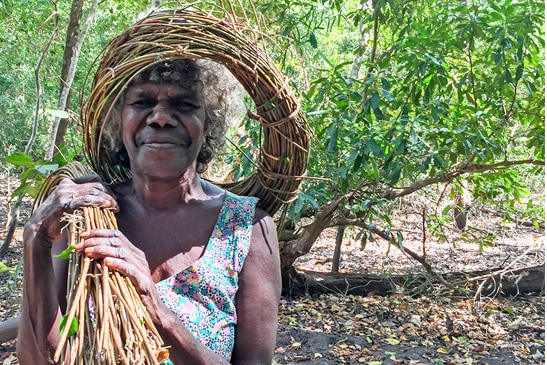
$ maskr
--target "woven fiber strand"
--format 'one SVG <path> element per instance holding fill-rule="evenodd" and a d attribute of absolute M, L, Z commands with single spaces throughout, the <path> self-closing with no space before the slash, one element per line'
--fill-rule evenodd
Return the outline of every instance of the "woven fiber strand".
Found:
<path fill-rule="evenodd" d="M 248 112 L 249 116 L 259 122 L 263 131 L 263 140 L 255 172 L 247 179 L 230 183 L 213 182 L 239 195 L 260 197 L 259 206 L 273 216 L 280 207 L 294 199 L 306 170 L 308 157 L 309 135 L 305 117 L 289 86 L 287 80 L 254 40 L 263 35 L 248 26 L 225 20 L 188 8 L 176 10 L 163 10 L 154 12 L 111 41 L 103 52 L 104 57 L 95 74 L 90 95 L 81 110 L 84 123 L 84 142 L 88 159 L 96 173 L 107 183 L 126 180 L 131 176 L 129 170 L 115 166 L 113 155 L 104 148 L 102 117 L 108 118 L 112 107 L 136 74 L 144 68 L 166 60 L 183 59 L 207 59 L 224 65 L 241 84 L 253 100 L 256 107 L 256 114 Z"/>

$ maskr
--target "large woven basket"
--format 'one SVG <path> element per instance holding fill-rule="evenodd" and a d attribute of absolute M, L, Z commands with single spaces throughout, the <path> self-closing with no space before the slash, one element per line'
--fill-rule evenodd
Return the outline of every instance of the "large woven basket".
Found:
<path fill-rule="evenodd" d="M 95 172 L 106 182 L 122 181 L 130 177 L 130 171 L 114 165 L 113 158 L 104 148 L 103 129 L 100 116 L 109 114 L 107 99 L 115 100 L 129 83 L 134 75 L 143 68 L 166 60 L 181 59 L 207 59 L 224 65 L 241 84 L 254 101 L 256 113 L 248 113 L 250 117 L 258 121 L 262 129 L 263 139 L 255 171 L 248 179 L 232 182 L 213 182 L 239 195 L 260 197 L 259 206 L 273 216 L 280 207 L 294 199 L 307 166 L 309 138 L 308 130 L 304 115 L 289 86 L 287 78 L 283 76 L 274 63 L 258 45 L 257 39 L 263 38 L 261 34 L 249 26 L 201 12 L 194 8 L 176 10 L 163 10 L 154 12 L 111 41 L 103 51 L 103 57 L 94 77 L 90 94 L 82 108 L 82 119 L 84 123 L 84 143 L 87 156 Z"/>

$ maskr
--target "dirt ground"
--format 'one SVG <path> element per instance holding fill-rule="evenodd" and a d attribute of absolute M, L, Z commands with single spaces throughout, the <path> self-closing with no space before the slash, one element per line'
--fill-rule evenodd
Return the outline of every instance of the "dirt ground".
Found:
<path fill-rule="evenodd" d="M 391 364 L 487 364 L 494 365 L 545 364 L 545 293 L 528 293 L 517 296 L 480 297 L 461 289 L 457 294 L 442 287 L 432 286 L 426 292 L 411 296 L 404 291 L 388 296 L 378 296 L 372 293 L 366 296 L 357 296 L 335 293 L 316 295 L 297 295 L 281 298 L 277 345 L 274 359 L 277 364 L 297 365 L 318 364 L 366 364 L 370 365 Z M 476 211 L 471 218 L 469 232 L 444 231 L 445 243 L 428 233 L 425 251 L 437 272 L 462 271 L 503 267 L 511 264 L 515 268 L 544 265 L 544 230 L 505 222 L 497 217 Z M 388 250 L 382 241 L 370 242 L 363 250 L 355 232 L 348 231 L 344 239 L 340 271 L 388 275 L 392 273 L 412 275 L 423 271 L 421 265 L 394 249 Z M 0 262 L 10 270 L 0 272 L 0 322 L 17 316 L 21 299 L 21 226 L 19 226 L 6 256 Z M 329 272 L 332 264 L 335 230 L 326 230 L 309 254 L 299 259 L 296 264 L 299 269 Z M 398 217 L 397 224 L 402 228 L 407 246 L 416 252 L 424 253 L 424 237 L 420 219 L 408 212 Z M 16 181 L 0 176 L 0 237 L 2 243 L 6 233 L 6 222 L 9 211 L 6 197 L 16 188 Z M 0 345 L 0 365 L 15 364 L 14 340 Z M 473 236 L 484 237 L 484 242 L 491 243 L 481 248 L 468 242 Z M 21 222 L 26 219 L 31 202 L 24 201 Z"/>
<path fill-rule="evenodd" d="M 282 298 L 280 309 L 280 324 L 275 359 L 280 364 L 464 364 L 511 365 L 516 364 L 545 364 L 545 293 L 528 293 L 512 297 L 508 296 L 487 297 L 477 296 L 475 292 L 462 290 L 456 293 L 439 286 L 430 286 L 426 292 L 412 296 L 405 294 L 404 287 L 401 293 L 384 297 L 371 294 L 367 296 L 354 296 L 338 293 Z M 468 232 L 445 232 L 449 242 L 441 243 L 433 238 L 428 239 L 426 251 L 434 268 L 439 272 L 459 271 L 468 272 L 481 269 L 505 267 L 528 267 L 544 264 L 544 230 L 504 223 L 497 217 L 476 214 L 469 221 L 475 232 L 492 237 L 492 244 L 482 249 L 468 242 Z M 344 239 L 340 271 L 374 274 L 416 274 L 424 271 L 421 265 L 394 249 L 388 250 L 382 242 L 372 243 L 363 250 L 350 231 Z M 296 262 L 300 269 L 330 272 L 336 231 L 330 230 L 323 234 L 310 253 Z M 423 252 L 420 220 L 404 217 L 403 225 L 406 235 L 405 246 L 419 253 Z"/>

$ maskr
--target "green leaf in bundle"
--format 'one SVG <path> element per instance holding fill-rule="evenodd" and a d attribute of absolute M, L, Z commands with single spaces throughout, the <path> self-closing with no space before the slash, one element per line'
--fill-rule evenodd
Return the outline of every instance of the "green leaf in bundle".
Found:
<path fill-rule="evenodd" d="M 63 259 L 69 259 L 71 253 L 75 250 L 75 246 L 73 245 L 69 245 L 66 249 L 57 255 L 53 256 L 56 258 Z"/>
<path fill-rule="evenodd" d="M 72 336 L 77 333 L 78 327 L 78 322 L 77 320 L 74 316 L 71 322 L 69 330 L 67 334 L 67 338 L 71 337 Z M 60 321 L 60 333 L 62 336 L 62 334 L 67 323 L 67 315 L 63 315 Z"/>

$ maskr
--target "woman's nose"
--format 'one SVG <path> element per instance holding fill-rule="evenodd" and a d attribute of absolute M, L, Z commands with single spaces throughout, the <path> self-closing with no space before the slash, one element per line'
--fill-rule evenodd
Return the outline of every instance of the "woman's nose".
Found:
<path fill-rule="evenodd" d="M 151 113 L 147 119 L 147 124 L 151 126 L 155 125 L 161 127 L 172 126 L 176 126 L 176 120 L 170 107 L 159 102 L 153 109 Z"/>

